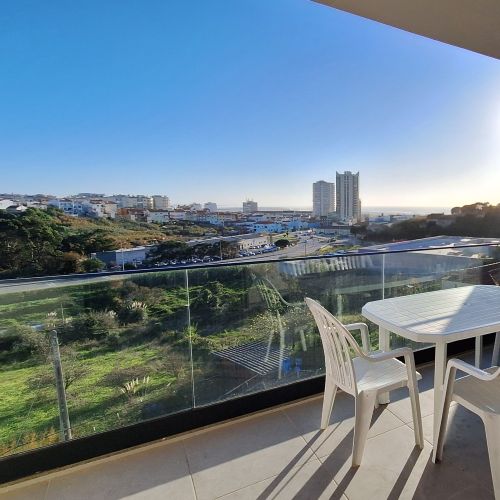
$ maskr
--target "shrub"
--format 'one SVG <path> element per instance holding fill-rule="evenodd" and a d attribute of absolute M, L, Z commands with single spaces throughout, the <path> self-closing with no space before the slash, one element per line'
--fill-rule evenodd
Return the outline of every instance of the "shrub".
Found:
<path fill-rule="evenodd" d="M 20 352 L 34 356 L 46 357 L 50 350 L 49 340 L 45 331 L 39 331 L 29 326 L 17 325 L 14 330 L 17 340 L 14 347 Z"/>
<path fill-rule="evenodd" d="M 63 339 L 72 341 L 79 340 L 90 339 L 96 336 L 106 336 L 113 335 L 118 326 L 116 315 L 113 311 L 91 311 L 79 315 L 72 319 L 72 321 L 63 327 L 60 332 Z"/>
<path fill-rule="evenodd" d="M 125 301 L 129 302 L 138 301 L 143 303 L 147 306 L 158 305 L 165 297 L 164 291 L 158 288 L 154 288 L 146 286 L 141 286 L 131 281 L 125 281 L 120 290 L 120 295 Z"/>
<path fill-rule="evenodd" d="M 147 317 L 147 306 L 142 302 L 138 301 L 134 301 L 125 305 L 118 313 L 118 317 L 121 323 L 127 324 L 132 323 L 137 323 L 145 321 Z"/>
<path fill-rule="evenodd" d="M 104 263 L 98 259 L 94 258 L 90 258 L 82 260 L 80 264 L 83 271 L 88 273 L 97 272 L 104 268 Z"/>

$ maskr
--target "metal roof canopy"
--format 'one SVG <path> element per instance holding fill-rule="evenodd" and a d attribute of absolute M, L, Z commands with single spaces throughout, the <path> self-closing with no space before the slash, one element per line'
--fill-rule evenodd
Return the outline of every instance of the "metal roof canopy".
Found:
<path fill-rule="evenodd" d="M 500 60 L 500 0 L 312 0 L 323 4 L 429 38 L 476 52 L 495 58 Z"/>

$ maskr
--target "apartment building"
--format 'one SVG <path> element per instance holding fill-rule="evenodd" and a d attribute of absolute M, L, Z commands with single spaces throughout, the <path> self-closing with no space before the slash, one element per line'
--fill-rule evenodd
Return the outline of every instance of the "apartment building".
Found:
<path fill-rule="evenodd" d="M 336 172 L 336 211 L 338 219 L 344 222 L 354 223 L 361 220 L 361 202 L 359 196 L 359 172 L 354 174 L 348 170 L 343 173 Z"/>
<path fill-rule="evenodd" d="M 217 204 L 213 202 L 206 202 L 204 205 L 204 209 L 209 211 L 212 212 L 217 212 L 218 210 Z"/>
<path fill-rule="evenodd" d="M 313 216 L 318 217 L 324 217 L 335 210 L 335 184 L 321 180 L 313 183 Z"/>
<path fill-rule="evenodd" d="M 168 196 L 160 195 L 153 195 L 152 197 L 153 203 L 153 207 L 151 207 L 155 210 L 166 210 L 170 208 L 170 200 Z"/>
<path fill-rule="evenodd" d="M 253 213 L 258 211 L 258 203 L 252 200 L 247 200 L 243 202 L 242 206 L 243 212 L 244 214 L 248 214 Z"/>

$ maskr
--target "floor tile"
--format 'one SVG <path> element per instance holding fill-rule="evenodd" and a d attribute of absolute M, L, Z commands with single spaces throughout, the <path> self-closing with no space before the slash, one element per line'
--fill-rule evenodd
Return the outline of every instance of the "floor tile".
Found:
<path fill-rule="evenodd" d="M 212 499 L 237 490 L 249 485 L 287 471 L 315 457 L 312 452 L 291 422 L 282 412 L 274 412 L 258 418 L 241 421 L 215 429 L 207 433 L 185 440 L 186 451 L 198 499 Z"/>
<path fill-rule="evenodd" d="M 352 445 L 354 425 L 354 398 L 346 393 L 339 392 L 336 397 L 329 427 L 323 431 L 320 430 L 320 424 L 322 405 L 322 399 L 317 399 L 293 406 L 284 410 L 287 415 L 297 427 L 318 457 L 329 455 L 336 449 L 340 448 L 345 450 L 346 454 L 350 456 Z M 375 409 L 369 434 L 369 438 L 404 425 L 404 422 L 385 409 L 385 405 Z"/>
<path fill-rule="evenodd" d="M 443 463 L 447 463 L 459 473 L 466 470 L 474 470 L 477 481 L 483 484 L 486 488 L 491 489 L 492 485 L 487 446 L 483 423 L 478 416 L 459 405 L 455 404 L 450 407 L 443 457 Z M 432 445 L 433 437 L 433 414 L 422 419 L 423 425 L 424 439 Z M 408 427 L 413 428 L 411 422 Z"/>
<path fill-rule="evenodd" d="M 458 492 L 454 495 L 450 497 L 450 500 L 494 500 L 494 496 L 493 493 L 485 488 L 479 487 L 475 485 L 471 488 L 466 488 L 463 490 Z"/>
<path fill-rule="evenodd" d="M 406 425 L 371 438 L 367 442 L 361 466 L 356 469 L 350 468 L 350 462 L 346 461 L 339 469 L 338 462 L 333 455 L 321 459 L 326 467 L 330 468 L 338 487 L 338 493 L 343 492 L 350 500 L 379 499 L 392 499 L 433 498 L 446 499 L 466 488 L 484 491 L 480 485 L 471 480 L 473 472 L 463 474 L 453 477 L 453 469 L 433 464 L 431 460 L 432 447 L 426 442 L 423 450 L 418 449 L 415 445 L 413 432 Z"/>
<path fill-rule="evenodd" d="M 449 469 L 458 475 L 471 472 L 473 473 L 473 480 L 491 491 L 493 487 L 492 483 L 487 446 L 483 423 L 478 416 L 459 405 L 456 405 L 450 409 L 448 424 L 443 453 L 443 460 L 440 466 L 444 469 Z M 425 422 L 424 434 L 431 432 L 432 427 L 430 422 Z"/>
<path fill-rule="evenodd" d="M 49 482 L 50 481 L 42 481 L 27 486 L 23 486 L 22 484 L 3 489 L 0 489 L 0 500 L 44 500 Z"/>
<path fill-rule="evenodd" d="M 411 402 L 409 398 L 407 389 L 399 389 L 396 391 L 391 392 L 391 400 L 387 407 L 387 409 L 400 419 L 406 423 L 412 422 L 413 417 L 411 407 Z M 419 396 L 422 418 L 423 417 L 433 414 L 434 410 L 434 391 L 431 389 L 423 391 L 420 389 Z"/>
<path fill-rule="evenodd" d="M 330 473 L 319 460 L 314 459 L 299 467 L 296 467 L 284 473 L 251 485 L 219 498 L 226 500 L 288 500 L 293 498 L 294 500 L 327 499 L 331 499 L 338 498 L 344 500 L 348 500 L 345 496 L 337 492 L 337 485 L 333 480 Z"/>
<path fill-rule="evenodd" d="M 96 465 L 92 467 L 56 478 L 51 481 L 46 496 L 47 500 L 82 500 L 101 499 L 112 500 L 125 498 L 186 500 L 195 499 L 193 487 L 182 442 L 177 442 L 154 448 Z"/>

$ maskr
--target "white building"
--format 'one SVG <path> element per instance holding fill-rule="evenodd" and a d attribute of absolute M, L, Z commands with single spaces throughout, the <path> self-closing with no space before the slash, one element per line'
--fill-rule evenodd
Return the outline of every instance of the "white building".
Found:
<path fill-rule="evenodd" d="M 209 210 L 211 212 L 217 212 L 218 208 L 217 209 L 217 204 L 213 202 L 207 202 L 204 204 L 204 208 L 205 210 Z"/>
<path fill-rule="evenodd" d="M 240 235 L 208 238 L 191 240 L 186 243 L 190 246 L 205 245 L 217 245 L 221 242 L 233 243 L 237 246 L 239 250 L 250 249 L 269 245 L 269 238 L 267 235 L 257 234 L 246 234 Z"/>
<path fill-rule="evenodd" d="M 169 210 L 149 210 L 147 213 L 147 222 L 166 223 L 170 221 L 170 215 L 171 211 Z"/>
<path fill-rule="evenodd" d="M 99 218 L 108 218 L 115 219 L 117 211 L 117 203 L 110 201 L 106 201 L 102 199 L 91 199 L 89 200 L 83 200 L 81 203 L 85 211 L 82 215 Z"/>
<path fill-rule="evenodd" d="M 118 208 L 116 203 L 111 201 L 104 201 L 104 206 L 103 210 L 105 214 L 108 218 L 115 219 L 116 217 L 117 212 L 117 208 Z"/>
<path fill-rule="evenodd" d="M 361 202 L 359 198 L 359 172 L 355 174 L 349 171 L 346 171 L 342 174 L 338 172 L 336 174 L 336 210 L 339 220 L 345 222 L 357 222 L 361 220 Z"/>
<path fill-rule="evenodd" d="M 115 195 L 109 199 L 116 202 L 119 208 L 131 208 L 148 209 L 152 209 L 154 204 L 153 201 L 153 197 L 142 195 Z"/>
<path fill-rule="evenodd" d="M 7 212 L 13 214 L 19 214 L 24 212 L 29 208 L 24 205 L 15 203 L 15 204 L 8 207 L 6 209 Z"/>
<path fill-rule="evenodd" d="M 84 209 L 84 213 L 79 215 L 86 215 L 90 217 L 101 218 L 107 217 L 105 210 L 105 202 L 102 200 L 83 200 L 81 203 Z M 115 213 L 116 215 L 116 210 Z"/>
<path fill-rule="evenodd" d="M 253 213 L 258 211 L 258 203 L 252 200 L 245 200 L 242 205 L 243 213 L 248 214 Z"/>
<path fill-rule="evenodd" d="M 5 210 L 9 207 L 15 204 L 15 203 L 13 200 L 9 199 L 1 199 L 0 202 L 0 210 Z"/>
<path fill-rule="evenodd" d="M 313 183 L 313 216 L 318 217 L 327 216 L 331 212 L 335 211 L 335 184 L 321 180 Z"/>
<path fill-rule="evenodd" d="M 269 244 L 269 238 L 264 235 L 240 235 L 235 237 L 236 242 L 240 250 L 250 249 L 264 246 Z"/>
<path fill-rule="evenodd" d="M 81 216 L 85 214 L 87 210 L 86 206 L 81 202 L 73 199 L 63 198 L 56 198 L 52 199 L 48 202 L 48 206 L 53 206 L 64 212 L 66 215 L 77 216 Z"/>
<path fill-rule="evenodd" d="M 118 266 L 121 268 L 128 264 L 136 266 L 142 264 L 147 258 L 154 245 L 147 246 L 140 246 L 132 248 L 122 249 L 92 253 L 90 257 L 97 258 L 109 266 Z"/>
<path fill-rule="evenodd" d="M 46 209 L 48 205 L 46 203 L 38 201 L 27 201 L 26 204 L 27 207 L 30 208 Z"/>
<path fill-rule="evenodd" d="M 189 218 L 189 214 L 190 212 L 183 210 L 177 210 L 177 209 L 170 212 L 169 217 L 172 220 L 188 220 Z"/>
<path fill-rule="evenodd" d="M 153 209 L 156 210 L 166 210 L 170 208 L 170 200 L 168 196 L 160 195 L 154 195 L 152 196 L 153 202 Z"/>

